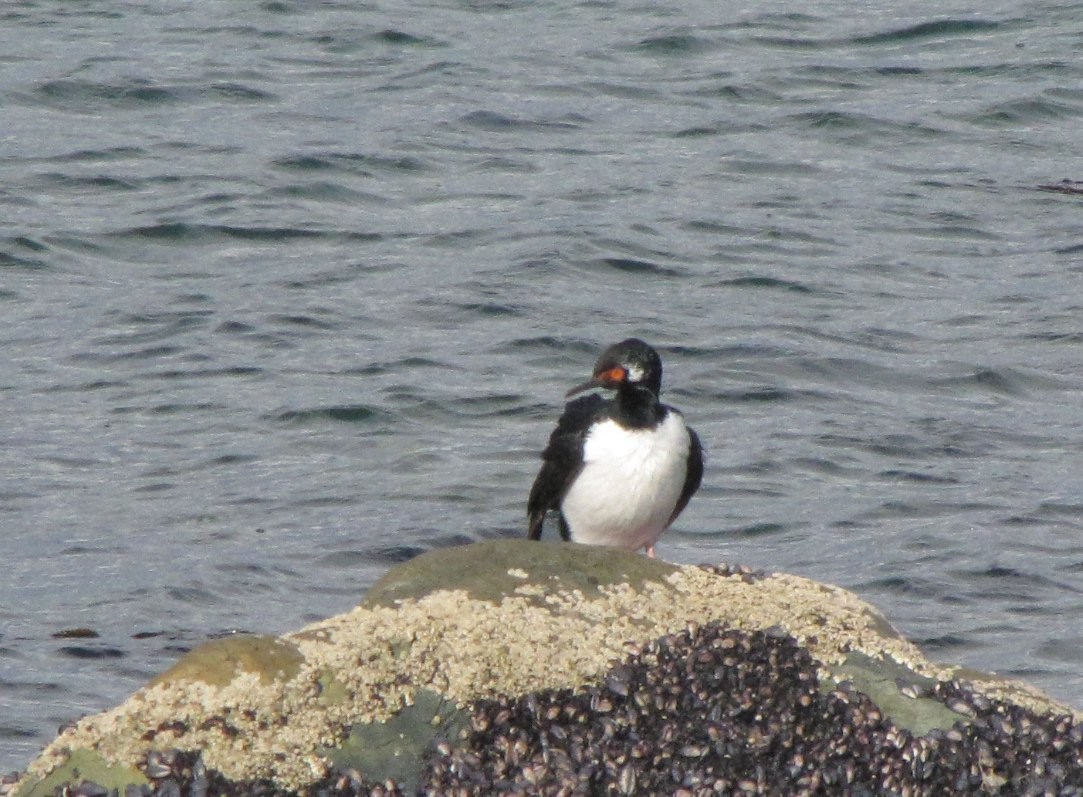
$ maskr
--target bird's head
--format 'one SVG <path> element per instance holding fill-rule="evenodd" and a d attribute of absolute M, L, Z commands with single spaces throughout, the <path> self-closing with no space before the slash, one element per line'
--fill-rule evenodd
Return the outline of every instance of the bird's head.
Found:
<path fill-rule="evenodd" d="M 568 391 L 567 397 L 592 388 L 619 389 L 625 386 L 641 386 L 647 388 L 657 396 L 661 387 L 662 365 L 660 357 L 653 348 L 641 340 L 632 337 L 608 347 L 597 360 L 590 379 Z"/>

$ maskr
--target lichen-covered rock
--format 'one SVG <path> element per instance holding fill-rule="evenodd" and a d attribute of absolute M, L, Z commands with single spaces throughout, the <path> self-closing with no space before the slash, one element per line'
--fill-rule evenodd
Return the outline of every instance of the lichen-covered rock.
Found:
<path fill-rule="evenodd" d="M 82 789 L 142 793 L 287 793 L 313 790 L 334 794 L 484 793 L 506 789 L 528 793 L 698 793 L 717 786 L 735 793 L 801 793 L 830 785 L 922 794 L 953 771 L 961 794 L 974 785 L 1020 784 L 1026 761 L 1043 763 L 1028 787 L 1054 782 L 1065 795 L 1083 769 L 1080 727 L 1073 713 L 1030 687 L 931 664 L 872 608 L 843 590 L 792 576 L 755 574 L 726 568 L 678 567 L 621 551 L 568 544 L 498 541 L 430 552 L 387 573 L 357 609 L 277 639 L 261 637 L 223 640 L 195 650 L 116 709 L 83 719 L 48 746 L 13 790 L 21 797 L 38 797 L 42 788 L 88 780 L 75 764 L 92 759 L 111 780 L 84 783 Z M 589 766 L 590 751 L 604 754 Z"/>

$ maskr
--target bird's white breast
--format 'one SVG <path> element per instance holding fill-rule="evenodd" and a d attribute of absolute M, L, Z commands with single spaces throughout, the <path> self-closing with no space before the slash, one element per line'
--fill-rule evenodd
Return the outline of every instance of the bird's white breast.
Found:
<path fill-rule="evenodd" d="M 572 539 L 577 542 L 620 547 L 635 550 L 655 543 L 666 527 L 681 493 L 686 476 L 690 438 L 680 413 L 669 409 L 664 420 L 653 429 L 628 429 L 609 419 L 595 424 L 588 433 L 584 443 L 584 466 L 562 501 L 561 510 L 569 526 Z"/>

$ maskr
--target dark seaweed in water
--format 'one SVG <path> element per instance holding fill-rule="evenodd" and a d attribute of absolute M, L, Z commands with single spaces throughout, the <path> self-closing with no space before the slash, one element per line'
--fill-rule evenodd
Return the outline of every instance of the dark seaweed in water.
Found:
<path fill-rule="evenodd" d="M 459 747 L 440 743 L 422 763 L 420 795 L 674 795 L 696 797 L 717 794 L 764 795 L 975 795 L 982 794 L 1083 796 L 1083 725 L 1066 716 L 1042 715 L 983 696 L 955 682 L 938 684 L 932 695 L 973 720 L 918 737 L 890 722 L 868 697 L 846 685 L 822 691 L 813 659 L 790 638 L 709 625 L 648 643 L 611 670 L 600 685 L 576 690 L 548 690 L 513 698 L 485 701 L 471 707 L 472 731 Z M 203 767 L 198 752 L 149 753 L 143 767 L 152 784 L 124 797 L 206 797 L 211 794 L 285 797 L 288 793 L 268 782 L 232 782 Z M 403 796 L 395 782 L 373 783 L 354 770 L 337 771 L 304 791 L 310 797 Z M 67 794 L 97 797 L 101 787 L 84 783 Z"/>

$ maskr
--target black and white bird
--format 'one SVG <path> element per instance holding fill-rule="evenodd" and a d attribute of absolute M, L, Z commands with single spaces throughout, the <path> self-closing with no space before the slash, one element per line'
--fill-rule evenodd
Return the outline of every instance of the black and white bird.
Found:
<path fill-rule="evenodd" d="M 569 401 L 542 455 L 543 463 L 528 498 L 529 539 L 540 539 L 547 512 L 558 511 L 561 538 L 587 544 L 619 547 L 635 551 L 643 548 L 653 558 L 655 543 L 685 507 L 702 482 L 703 450 L 697 434 L 686 425 L 680 412 L 659 401 L 663 365 L 657 352 L 642 340 L 630 338 L 607 348 L 596 362 L 591 379 L 567 392 L 568 396 L 596 387 L 617 391 L 611 400 L 595 393 Z"/>

